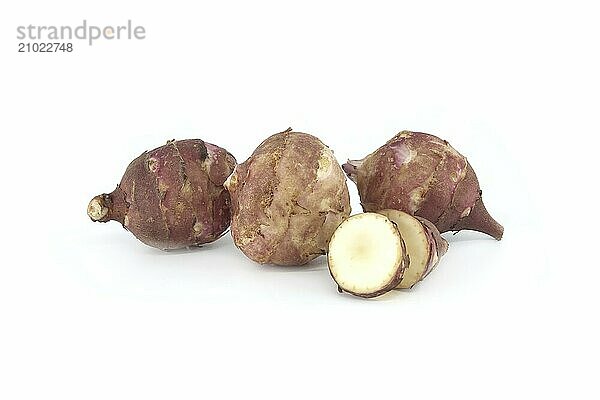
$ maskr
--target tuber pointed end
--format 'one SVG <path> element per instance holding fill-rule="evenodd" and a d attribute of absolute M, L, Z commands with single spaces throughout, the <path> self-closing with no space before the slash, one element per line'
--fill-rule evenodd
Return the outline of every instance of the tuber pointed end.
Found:
<path fill-rule="evenodd" d="M 504 230 L 503 226 L 493 219 L 486 209 L 481 197 L 475 204 L 468 216 L 461 219 L 451 230 L 458 231 L 465 229 L 481 232 L 493 237 L 497 240 L 501 240 L 503 236 Z"/>
<path fill-rule="evenodd" d="M 343 170 L 350 180 L 351 180 L 355 183 L 357 183 L 357 170 L 362 164 L 363 160 L 348 160 L 348 162 L 343 164 L 342 167 Z"/>
<path fill-rule="evenodd" d="M 109 208 L 107 204 L 106 199 L 107 195 L 105 194 L 103 195 L 99 195 L 94 197 L 89 203 L 87 209 L 87 213 L 90 218 L 94 221 L 104 221 L 106 217 L 109 213 Z"/>

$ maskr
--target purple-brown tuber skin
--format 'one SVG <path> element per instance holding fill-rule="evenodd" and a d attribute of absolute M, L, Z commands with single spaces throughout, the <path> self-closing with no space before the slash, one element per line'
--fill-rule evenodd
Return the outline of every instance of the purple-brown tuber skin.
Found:
<path fill-rule="evenodd" d="M 420 278 L 422 280 L 429 275 L 438 264 L 440 259 L 448 251 L 448 243 L 440 234 L 440 233 L 433 223 L 423 218 L 417 216 L 414 218 L 417 218 L 425 228 L 430 246 L 430 258 L 427 267 Z"/>
<path fill-rule="evenodd" d="M 228 228 L 230 221 L 230 199 L 228 193 L 222 185 L 234 169 L 236 164 L 235 158 L 224 149 L 197 139 L 170 141 L 165 145 L 150 151 L 145 152 L 130 163 L 125 172 L 120 183 L 112 193 L 99 195 L 93 198 L 88 207 L 88 214 L 93 221 L 104 222 L 112 220 L 118 221 L 141 241 L 150 246 L 165 250 L 182 248 L 211 242 L 219 238 Z"/>
<path fill-rule="evenodd" d="M 397 209 L 426 219 L 432 222 L 440 232 L 467 230 L 473 230 L 485 233 L 498 240 L 502 238 L 504 228 L 489 215 L 482 201 L 480 187 L 475 173 L 467 159 L 450 146 L 448 142 L 433 135 L 418 132 L 402 131 L 377 150 L 361 160 L 348 161 L 343 168 L 348 177 L 357 184 L 362 206 L 365 211 L 376 211 L 384 209 Z"/>
<path fill-rule="evenodd" d="M 273 135 L 260 144 L 247 161 L 239 165 L 225 184 L 231 195 L 232 205 L 231 232 L 236 246 L 249 258 L 261 264 L 292 265 L 302 265 L 325 253 L 332 235 L 338 226 L 350 213 L 349 194 L 344 173 L 328 147 L 315 137 L 304 133 L 292 132 L 291 128 L 283 132 Z"/>

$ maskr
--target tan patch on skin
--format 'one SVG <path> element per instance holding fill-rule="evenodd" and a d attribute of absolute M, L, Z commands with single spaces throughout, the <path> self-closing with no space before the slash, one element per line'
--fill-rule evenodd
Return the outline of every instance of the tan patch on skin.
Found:
<path fill-rule="evenodd" d="M 224 187 L 229 190 L 233 190 L 235 187 L 238 181 L 237 171 L 235 169 L 234 172 L 228 177 L 224 183 Z"/>
<path fill-rule="evenodd" d="M 166 192 L 168 188 L 168 186 L 165 182 L 161 181 L 159 181 L 158 184 L 158 190 L 160 195 L 163 196 Z"/>
<path fill-rule="evenodd" d="M 191 184 L 189 180 L 185 180 L 184 184 L 182 185 L 181 192 L 182 196 L 187 199 L 191 198 L 191 197 L 193 194 L 193 190 Z"/>
<path fill-rule="evenodd" d="M 184 212 L 185 208 L 185 204 L 182 202 L 177 202 L 175 206 L 175 214 L 178 215 L 182 214 Z"/>
<path fill-rule="evenodd" d="M 131 195 L 132 202 L 133 201 L 135 201 L 135 192 L 136 182 L 134 179 L 132 182 Z"/>
<path fill-rule="evenodd" d="M 318 167 L 316 175 L 317 179 L 323 179 L 331 173 L 332 161 L 332 157 L 330 149 L 324 148 L 318 162 Z"/>
<path fill-rule="evenodd" d="M 450 175 L 450 179 L 455 183 L 459 182 L 460 181 L 465 178 L 466 173 L 466 169 L 462 168 L 457 171 L 453 171 Z"/>
<path fill-rule="evenodd" d="M 245 236 L 241 238 L 240 241 L 241 246 L 245 246 L 249 244 L 253 241 L 253 238 L 246 236 Z"/>
<path fill-rule="evenodd" d="M 410 213 L 415 213 L 420 207 L 424 199 L 427 189 L 426 187 L 418 187 L 409 193 L 410 201 L 408 208 Z"/>
<path fill-rule="evenodd" d="M 152 157 L 147 160 L 147 166 L 148 170 L 154 173 L 157 170 L 158 160 L 155 158 Z"/>
<path fill-rule="evenodd" d="M 462 218 L 463 218 L 469 215 L 472 209 L 472 207 L 467 207 L 469 208 L 464 209 L 460 216 Z"/>
<path fill-rule="evenodd" d="M 213 163 L 213 157 L 210 157 L 210 153 L 209 151 L 209 156 L 207 156 L 203 163 L 203 166 L 206 171 L 210 170 L 211 166 Z"/>

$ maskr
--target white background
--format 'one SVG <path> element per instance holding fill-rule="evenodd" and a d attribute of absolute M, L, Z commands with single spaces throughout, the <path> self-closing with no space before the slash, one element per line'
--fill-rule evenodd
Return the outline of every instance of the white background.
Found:
<path fill-rule="evenodd" d="M 599 102 L 598 12 L 585 2 L 429 2 L 302 1 L 136 2 L 4 1 L 0 7 L 0 115 L 2 182 L 2 264 L 0 271 L 0 399 L 375 398 L 598 398 L 598 263 L 592 234 L 598 225 L 596 191 Z M 90 197 L 114 189 L 130 159 L 169 140 L 198 137 L 229 149 L 241 163 L 264 137 L 289 127 L 316 135 L 333 149 L 339 161 L 363 157 L 403 128 L 441 135 L 468 157 L 479 176 L 488 210 L 507 228 L 501 243 L 475 233 L 446 234 L 451 248 L 437 270 L 413 290 L 366 301 L 338 293 L 322 257 L 303 269 L 260 266 L 246 259 L 227 236 L 203 249 L 165 253 L 142 245 L 116 223 L 92 224 L 85 214 Z M 147 29 L 145 41 L 97 41 L 92 47 L 78 40 L 70 54 L 17 54 L 17 25 L 78 25 L 85 18 L 94 25 L 121 25 L 129 19 Z M 349 182 L 354 214 L 360 211 L 355 186 Z"/>

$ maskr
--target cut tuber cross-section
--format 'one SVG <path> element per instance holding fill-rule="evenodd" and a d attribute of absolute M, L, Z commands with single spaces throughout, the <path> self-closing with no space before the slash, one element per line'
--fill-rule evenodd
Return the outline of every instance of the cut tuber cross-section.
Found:
<path fill-rule="evenodd" d="M 400 211 L 387 209 L 374 213 L 363 213 L 351 217 L 341 224 L 335 232 L 329 245 L 328 263 L 330 272 L 340 291 L 344 291 L 360 297 L 376 297 L 396 288 L 403 289 L 410 288 L 427 276 L 438 263 L 440 258 L 447 251 L 448 245 L 434 225 L 426 220 Z"/>
<path fill-rule="evenodd" d="M 381 295 L 395 288 L 401 281 L 403 274 L 409 263 L 405 244 L 395 224 L 383 215 L 375 213 L 364 213 L 350 217 L 339 226 L 333 235 L 329 245 L 328 260 L 329 270 L 339 289 L 357 296 L 369 298 Z"/>

